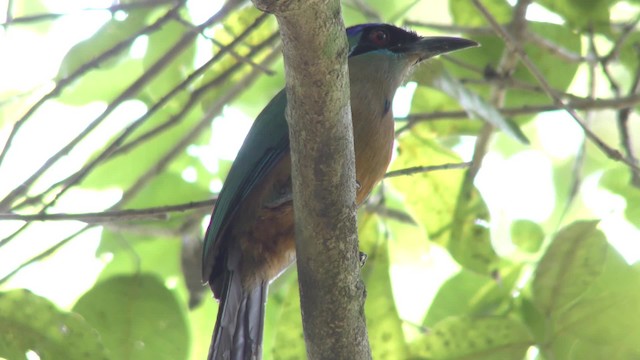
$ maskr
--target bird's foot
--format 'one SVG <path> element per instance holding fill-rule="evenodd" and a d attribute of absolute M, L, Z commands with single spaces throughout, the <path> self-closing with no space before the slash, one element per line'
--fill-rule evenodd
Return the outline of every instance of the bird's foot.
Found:
<path fill-rule="evenodd" d="M 359 251 L 359 262 L 361 269 L 364 266 L 368 257 L 369 256 L 365 253 L 361 251 Z"/>

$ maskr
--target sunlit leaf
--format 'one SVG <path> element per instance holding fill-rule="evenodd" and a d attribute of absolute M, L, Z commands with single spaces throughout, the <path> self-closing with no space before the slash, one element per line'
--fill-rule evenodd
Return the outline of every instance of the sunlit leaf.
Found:
<path fill-rule="evenodd" d="M 101 242 L 97 252 L 98 256 L 107 256 L 111 258 L 100 276 L 101 281 L 112 277 L 130 275 L 138 273 L 152 273 L 159 277 L 166 279 L 173 277 L 178 279 L 181 274 L 179 254 L 180 250 L 180 240 L 156 235 L 145 235 L 136 234 L 134 230 L 128 232 L 124 230 L 118 232 L 104 229 L 102 235 Z"/>
<path fill-rule="evenodd" d="M 524 325 L 519 321 L 506 317 L 491 317 L 481 318 L 459 317 L 451 317 L 437 323 L 426 335 L 412 346 L 415 358 L 435 360 L 461 360 L 465 359 L 484 360 L 506 360 L 523 359 L 528 347 L 534 343 L 530 334 Z"/>
<path fill-rule="evenodd" d="M 149 72 L 156 63 L 168 55 L 174 55 L 168 63 L 161 68 L 144 88 L 140 97 L 147 103 L 152 104 L 160 99 L 181 83 L 194 68 L 194 58 L 196 50 L 195 43 L 195 36 L 190 35 L 193 29 L 175 21 L 172 21 L 163 26 L 160 30 L 153 33 L 148 37 L 148 49 L 143 59 L 143 64 L 146 72 Z M 178 94 L 177 103 L 181 103 L 185 102 L 188 95 L 185 91 Z"/>
<path fill-rule="evenodd" d="M 280 312 L 277 321 L 272 329 L 274 333 L 273 347 L 269 350 L 273 360 L 290 360 L 302 358 L 306 357 L 306 351 L 302 326 L 302 321 L 300 309 L 300 302 L 299 289 L 297 281 L 292 281 L 288 289 L 285 293 L 284 298 L 280 300 L 278 305 Z"/>
<path fill-rule="evenodd" d="M 184 359 L 188 354 L 189 338 L 185 316 L 182 308 L 173 295 L 157 277 L 146 275 L 135 275 L 111 278 L 99 283 L 80 298 L 74 307 L 75 311 L 83 315 L 87 321 L 100 331 L 105 344 L 110 350 L 113 358 L 124 359 Z"/>
<path fill-rule="evenodd" d="M 96 56 L 112 50 L 114 46 L 125 40 L 133 37 L 146 25 L 145 21 L 148 15 L 146 11 L 131 11 L 124 20 L 120 20 L 113 18 L 104 25 L 91 37 L 77 44 L 69 50 L 62 62 L 57 77 L 63 78 L 73 73 L 86 64 L 94 60 Z M 114 52 L 112 57 L 106 62 L 94 67 L 104 70 L 111 67 L 125 56 L 130 47 L 125 47 L 118 52 Z"/>
<path fill-rule="evenodd" d="M 439 76 L 434 79 L 433 85 L 457 100 L 462 107 L 469 113 L 474 115 L 489 123 L 495 127 L 503 131 L 508 135 L 517 140 L 528 145 L 529 142 L 527 138 L 515 123 L 513 123 L 510 119 L 503 117 L 497 109 L 484 100 L 476 93 L 463 86 L 460 82 L 445 71 L 442 71 Z"/>
<path fill-rule="evenodd" d="M 539 250 L 544 239 L 544 233 L 541 227 L 536 223 L 529 220 L 517 220 L 512 223 L 511 228 L 511 237 L 513 244 L 523 251 L 535 253 Z"/>
<path fill-rule="evenodd" d="M 616 0 L 537 0 L 540 4 L 563 17 L 567 21 L 570 26 L 581 29 L 585 29 L 589 27 L 597 29 L 605 29 L 609 23 L 609 8 Z"/>
<path fill-rule="evenodd" d="M 451 0 L 449 3 L 451 13 L 452 13 L 455 23 L 464 26 L 487 26 L 488 24 L 485 18 L 470 1 L 464 0 Z M 491 0 L 482 2 L 483 6 L 487 8 L 494 18 L 500 23 L 505 24 L 510 21 L 513 10 L 512 8 L 506 0 Z"/>
<path fill-rule="evenodd" d="M 567 286 L 567 290 L 559 288 L 547 293 L 553 293 L 555 302 L 548 302 L 552 306 L 538 307 L 546 310 L 547 338 L 552 340 L 546 349 L 563 358 L 577 359 L 582 358 L 597 359 L 602 358 L 600 354 L 607 354 L 606 358 L 619 359 L 631 359 L 640 356 L 640 349 L 637 344 L 640 334 L 637 324 L 640 319 L 640 272 L 636 268 L 629 266 L 617 252 L 607 244 L 600 232 L 594 229 L 595 222 L 582 222 L 571 225 L 565 229 L 563 238 L 557 237 L 554 242 L 563 241 L 562 246 L 552 243 L 548 251 L 563 247 L 577 254 L 561 260 L 556 255 L 556 259 L 564 262 L 553 264 L 549 260 L 553 258 L 545 255 L 540 265 L 563 270 L 555 284 L 546 284 L 550 286 Z M 536 275 L 534 282 L 534 301 L 540 292 L 540 276 Z M 543 272 L 543 276 L 553 272 L 549 270 Z M 581 241 L 576 242 L 575 237 L 581 237 Z M 604 240 L 604 249 L 601 248 Z"/>
<path fill-rule="evenodd" d="M 597 221 L 584 221 L 574 223 L 560 231 L 556 236 L 538 265 L 533 286 L 534 302 L 547 316 L 560 313 L 569 308 L 592 284 L 602 272 L 608 248 L 604 235 L 596 229 Z"/>
<path fill-rule="evenodd" d="M 26 290 L 15 290 L 0 294 L 0 357 L 11 359 L 24 359 L 27 352 L 32 351 L 36 353 L 43 359 L 110 359 L 102 341 L 101 335 L 84 319 L 76 313 L 70 313 L 59 310 L 49 301 Z"/>
<path fill-rule="evenodd" d="M 368 253 L 367 261 L 362 270 L 367 292 L 367 299 L 365 303 L 365 313 L 367 317 L 367 330 L 372 352 L 372 357 L 376 359 L 406 358 L 406 346 L 402 329 L 402 321 L 398 315 L 393 296 L 389 271 L 390 267 L 388 249 L 384 235 L 381 231 L 379 220 L 376 216 L 369 215 L 362 219 L 359 236 L 363 241 L 376 244 Z"/>
<path fill-rule="evenodd" d="M 454 258 L 463 266 L 478 272 L 488 274 L 496 270 L 498 259 L 491 245 L 488 227 L 488 211 L 478 191 L 474 190 L 463 196 L 459 193 L 464 176 L 462 170 L 445 170 L 392 178 L 390 182 L 399 192 L 404 194 L 409 211 L 427 230 L 430 239 L 446 247 Z M 413 132 L 414 136 L 403 136 L 399 142 L 399 155 L 392 165 L 392 169 L 399 169 L 408 167 L 452 163 L 460 163 L 460 157 L 433 141 L 419 138 L 420 130 L 418 126 Z M 457 208 L 459 202 L 464 208 Z"/>
<path fill-rule="evenodd" d="M 521 273 L 521 266 L 512 266 L 501 269 L 502 279 L 496 279 L 464 269 L 446 281 L 440 288 L 429 309 L 423 325 L 430 327 L 450 316 L 464 315 L 477 316 L 500 315 L 507 309 L 512 306 L 512 292 Z"/>
<path fill-rule="evenodd" d="M 640 229 L 640 205 L 640 189 L 631 184 L 631 170 L 625 166 L 620 166 L 615 168 L 605 171 L 600 180 L 600 186 L 614 193 L 623 197 L 626 201 L 625 215 L 626 219 Z"/>

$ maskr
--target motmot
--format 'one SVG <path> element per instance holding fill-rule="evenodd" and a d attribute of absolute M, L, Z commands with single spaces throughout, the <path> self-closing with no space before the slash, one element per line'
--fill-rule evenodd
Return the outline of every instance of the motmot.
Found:
<path fill-rule="evenodd" d="M 289 137 L 285 113 L 287 102 L 285 91 L 281 90 L 268 104 L 258 116 L 245 139 L 220 191 L 205 237 L 203 249 L 203 278 L 220 302 L 208 359 L 248 360 L 261 358 L 264 316 L 268 284 L 296 260 Z M 362 204 L 376 184 L 383 178 L 392 157 L 394 138 L 394 125 L 392 103 L 396 91 L 416 65 L 437 55 L 478 45 L 475 41 L 452 37 L 422 37 L 413 32 L 387 24 L 361 24 L 346 29 L 349 46 L 348 62 L 357 188 L 355 201 L 358 205 Z"/>

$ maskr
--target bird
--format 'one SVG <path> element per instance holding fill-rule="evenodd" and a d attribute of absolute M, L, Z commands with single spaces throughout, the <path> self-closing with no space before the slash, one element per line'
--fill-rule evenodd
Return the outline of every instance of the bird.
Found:
<path fill-rule="evenodd" d="M 208 284 L 219 303 L 218 312 L 208 356 L 208 360 L 248 360 L 261 358 L 264 317 L 268 284 L 296 260 L 295 249 L 289 132 L 285 116 L 287 101 L 285 91 L 281 90 L 258 115 L 246 137 L 229 171 L 218 197 L 205 235 L 203 247 L 203 281 Z M 377 183 L 383 178 L 392 157 L 394 138 L 392 103 L 396 91 L 404 82 L 412 69 L 425 60 L 438 55 L 479 45 L 474 41 L 456 37 L 423 37 L 412 31 L 382 23 L 370 23 L 352 26 L 346 29 L 349 46 L 348 60 L 357 188 L 356 203 L 361 205 Z"/>

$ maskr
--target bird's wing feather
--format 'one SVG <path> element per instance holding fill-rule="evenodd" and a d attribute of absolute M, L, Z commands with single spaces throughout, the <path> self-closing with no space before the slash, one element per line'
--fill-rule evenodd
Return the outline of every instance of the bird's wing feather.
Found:
<path fill-rule="evenodd" d="M 228 223 L 242 201 L 278 161 L 289 149 L 288 127 L 285 119 L 286 97 L 285 91 L 281 90 L 270 102 L 258 116 L 250 130 L 227 176 L 222 189 L 219 194 L 205 238 L 203 253 L 203 280 L 208 281 L 216 260 L 224 225 Z"/>

